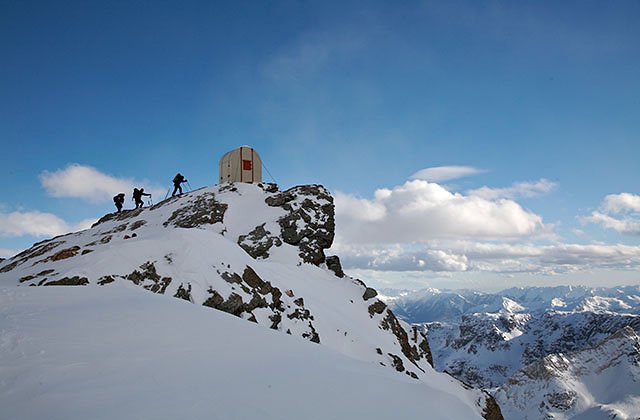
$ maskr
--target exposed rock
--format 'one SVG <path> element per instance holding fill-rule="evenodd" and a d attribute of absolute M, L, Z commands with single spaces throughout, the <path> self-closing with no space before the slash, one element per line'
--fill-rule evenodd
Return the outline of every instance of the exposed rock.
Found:
<path fill-rule="evenodd" d="M 405 371 L 405 367 L 404 367 L 402 359 L 398 356 L 394 354 L 388 352 L 388 356 L 392 359 L 392 365 L 398 372 L 402 372 Z"/>
<path fill-rule="evenodd" d="M 174 293 L 174 297 L 182 299 L 188 301 L 192 301 L 191 296 L 191 284 L 187 284 L 187 288 L 185 288 L 183 284 L 180 284 L 175 294 Z"/>
<path fill-rule="evenodd" d="M 36 263 L 43 263 L 51 261 L 57 261 L 70 258 L 78 254 L 80 247 L 78 246 L 72 246 L 74 247 L 67 248 L 60 251 L 42 260 L 37 261 Z"/>
<path fill-rule="evenodd" d="M 66 277 L 55 281 L 51 281 L 43 284 L 45 286 L 81 286 L 89 284 L 89 280 L 84 277 L 75 276 L 73 277 Z"/>
<path fill-rule="evenodd" d="M 274 314 L 269 316 L 269 318 L 272 322 L 272 326 L 271 324 L 270 328 L 273 329 L 277 330 L 281 321 L 282 321 L 282 317 L 281 314 L 277 313 Z"/>
<path fill-rule="evenodd" d="M 411 332 L 413 335 L 410 340 L 417 344 L 418 352 L 418 359 L 423 358 L 434 368 L 433 358 L 429 343 L 427 337 L 423 332 L 418 330 L 418 326 L 414 325 L 411 328 Z"/>
<path fill-rule="evenodd" d="M 266 198 L 265 202 L 270 206 L 283 208 L 289 213 L 278 220 L 281 228 L 281 235 L 284 242 L 298 247 L 300 251 L 299 255 L 304 262 L 320 265 L 326 260 L 324 250 L 330 248 L 334 238 L 335 224 L 333 198 L 320 184 L 294 187 L 281 193 Z"/>
<path fill-rule="evenodd" d="M 9 259 L 2 262 L 3 263 L 10 261 L 10 263 L 0 268 L 0 273 L 11 271 L 18 266 L 29 260 L 43 255 L 51 251 L 64 242 L 65 241 L 55 241 L 50 240 L 37 243 L 31 248 L 20 253 Z"/>
<path fill-rule="evenodd" d="M 87 244 L 84 246 L 95 246 L 99 244 L 106 244 L 110 242 L 112 238 L 112 235 L 106 235 L 100 239 Z"/>
<path fill-rule="evenodd" d="M 250 266 L 246 266 L 242 276 L 242 280 L 248 284 L 252 288 L 259 288 L 266 284 L 265 283 Z"/>
<path fill-rule="evenodd" d="M 402 326 L 391 310 L 387 310 L 386 314 L 380 324 L 383 329 L 391 331 L 397 339 L 402 351 L 403 355 L 419 369 L 423 372 L 425 371 L 417 364 L 423 358 L 433 366 L 432 355 L 426 339 L 423 334 L 418 335 L 418 330 L 414 327 L 413 331 L 414 335 L 413 340 L 413 346 L 410 342 L 407 332 Z"/>
<path fill-rule="evenodd" d="M 308 333 L 303 333 L 302 336 L 304 338 L 308 338 L 309 340 L 310 341 L 315 343 L 320 344 L 320 338 L 317 332 L 311 322 L 309 322 L 308 325 L 310 332 Z"/>
<path fill-rule="evenodd" d="M 335 273 L 337 277 L 342 278 L 345 276 L 341 264 L 339 257 L 334 255 L 335 256 L 330 256 L 326 257 L 326 260 L 327 268 Z"/>
<path fill-rule="evenodd" d="M 486 398 L 485 400 L 486 404 L 482 414 L 484 419 L 489 420 L 505 420 L 502 414 L 499 406 L 494 398 L 489 394 L 485 391 L 482 391 Z"/>
<path fill-rule="evenodd" d="M 34 275 L 29 275 L 22 277 L 19 279 L 19 283 L 23 283 L 29 281 L 30 281 L 36 278 L 36 276 Z"/>
<path fill-rule="evenodd" d="M 386 308 L 387 307 L 385 303 L 379 300 L 375 300 L 377 301 L 375 302 L 368 307 L 368 311 L 372 319 L 375 314 L 382 314 L 382 313 Z"/>
<path fill-rule="evenodd" d="M 221 278 L 230 283 L 234 283 L 241 284 L 242 282 L 242 278 L 236 273 L 222 272 L 224 273 L 220 274 Z"/>
<path fill-rule="evenodd" d="M 269 257 L 269 250 L 274 246 L 281 246 L 282 242 L 279 237 L 272 235 L 270 231 L 264 230 L 265 223 L 253 229 L 248 235 L 241 235 L 238 239 L 238 245 L 243 249 L 251 256 L 255 259 L 265 259 Z"/>
<path fill-rule="evenodd" d="M 140 266 L 141 271 L 135 270 L 130 274 L 125 277 L 128 280 L 137 285 L 142 285 L 142 287 L 155 293 L 164 294 L 172 279 L 169 277 L 161 277 L 157 272 L 154 264 L 150 262 L 146 262 Z M 147 280 L 151 281 L 151 284 L 144 284 Z"/>
<path fill-rule="evenodd" d="M 244 303 L 241 296 L 235 293 L 231 293 L 231 294 L 227 300 L 222 302 L 217 309 L 221 310 L 228 313 L 238 316 L 244 311 Z"/>
<path fill-rule="evenodd" d="M 201 194 L 194 199 L 191 205 L 181 207 L 174 211 L 167 221 L 162 224 L 166 227 L 170 225 L 183 228 L 193 228 L 208 224 L 222 223 L 228 205 L 223 203 L 216 201 L 214 193 L 210 192 Z"/>
<path fill-rule="evenodd" d="M 104 285 L 112 283 L 116 280 L 115 279 L 113 276 L 102 276 L 97 283 L 99 285 Z"/>
<path fill-rule="evenodd" d="M 85 255 L 94 251 L 91 249 L 86 249 L 82 251 L 81 254 L 81 255 Z"/>
<path fill-rule="evenodd" d="M 372 288 L 368 287 L 367 287 L 363 295 L 363 299 L 366 301 L 377 296 L 378 294 L 376 290 Z"/>
<path fill-rule="evenodd" d="M 277 193 L 279 190 L 277 184 L 273 183 L 259 183 L 258 186 L 266 192 L 269 193 Z"/>
<path fill-rule="evenodd" d="M 224 302 L 224 298 L 216 291 L 212 289 L 209 289 L 209 293 L 212 295 L 204 302 L 203 301 L 203 306 L 206 306 L 218 309 L 223 302 Z"/>
<path fill-rule="evenodd" d="M 99 234 L 110 234 L 122 232 L 126 230 L 128 226 L 128 223 L 124 223 L 119 225 L 108 231 L 102 232 Z"/>
<path fill-rule="evenodd" d="M 134 222 L 133 222 L 130 227 L 130 230 L 135 230 L 141 227 L 147 223 L 145 220 L 138 220 Z"/>
<path fill-rule="evenodd" d="M 116 220 L 117 221 L 127 220 L 140 214 L 144 210 L 140 207 L 139 209 L 125 210 L 119 213 L 116 212 L 108 214 L 104 216 L 91 226 L 92 228 L 97 226 L 108 221 Z"/>
<path fill-rule="evenodd" d="M 47 276 L 55 272 L 55 270 L 53 269 L 48 269 L 40 272 L 34 275 L 29 275 L 22 277 L 19 279 L 19 283 L 22 283 L 30 281 L 34 279 Z"/>

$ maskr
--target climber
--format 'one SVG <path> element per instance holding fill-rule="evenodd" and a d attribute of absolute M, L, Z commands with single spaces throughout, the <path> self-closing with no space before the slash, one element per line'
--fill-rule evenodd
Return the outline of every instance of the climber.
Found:
<path fill-rule="evenodd" d="M 184 176 L 179 173 L 177 173 L 173 180 L 174 188 L 172 195 L 172 197 L 175 196 L 176 192 L 179 191 L 179 195 L 183 193 L 181 185 L 181 183 L 189 182 L 184 178 Z"/>
<path fill-rule="evenodd" d="M 115 205 L 117 209 L 117 213 L 120 213 L 122 209 L 125 199 L 125 195 L 124 193 L 120 193 L 112 198 L 114 199 L 113 200 Z"/>
<path fill-rule="evenodd" d="M 141 189 L 134 188 L 133 193 L 133 198 L 131 198 L 135 201 L 136 207 L 135 205 L 135 209 L 142 208 L 144 204 L 142 198 L 142 196 L 147 196 L 151 197 L 151 194 L 144 193 L 144 188 L 139 188 Z"/>

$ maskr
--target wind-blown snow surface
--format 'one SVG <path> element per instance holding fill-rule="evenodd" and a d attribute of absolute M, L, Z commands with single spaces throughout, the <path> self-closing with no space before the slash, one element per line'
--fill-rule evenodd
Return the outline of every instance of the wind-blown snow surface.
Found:
<path fill-rule="evenodd" d="M 107 288 L 97 286 L 54 288 L 0 288 L 0 419 L 96 420 L 129 419 L 359 419 L 425 418 L 456 419 L 479 418 L 474 401 L 461 395 L 458 384 L 435 373 L 431 381 L 418 381 L 371 363 L 355 360 L 333 350 L 270 330 L 221 312 L 147 292 L 132 285 L 120 284 Z"/>
<path fill-rule="evenodd" d="M 148 208 L 105 217 L 90 229 L 44 241 L 0 264 L 0 285 L 4 291 L 0 368 L 12 374 L 0 376 L 1 398 L 17 412 L 27 409 L 34 395 L 40 395 L 41 409 L 50 404 L 61 412 L 60 418 L 84 418 L 73 408 L 58 405 L 79 402 L 78 412 L 142 412 L 152 404 L 154 414 L 187 412 L 187 418 L 205 418 L 198 413 L 217 415 L 215 404 L 223 408 L 218 418 L 317 418 L 350 418 L 357 406 L 370 418 L 405 418 L 420 411 L 448 418 L 478 418 L 486 408 L 493 418 L 502 418 L 483 392 L 469 388 L 431 367 L 428 343 L 420 331 L 399 320 L 361 281 L 343 275 L 337 259 L 326 258 L 323 251 L 331 246 L 334 233 L 332 197 L 320 185 L 303 186 L 280 192 L 272 185 L 229 184 L 195 191 Z M 105 418 L 143 418 L 136 415 L 117 416 L 110 413 Z M 211 308 L 237 316 L 235 320 Z M 445 400 L 446 416 L 438 406 Z M 345 415 L 335 401 L 345 405 Z M 77 287 L 30 287 L 26 286 L 73 286 Z M 441 391 L 452 396 L 440 399 Z M 398 396 L 407 392 L 412 398 Z"/>

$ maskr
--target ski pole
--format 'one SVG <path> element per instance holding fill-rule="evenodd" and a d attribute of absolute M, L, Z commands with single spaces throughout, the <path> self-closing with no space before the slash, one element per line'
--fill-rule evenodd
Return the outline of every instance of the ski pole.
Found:
<path fill-rule="evenodd" d="M 170 191 L 171 191 L 171 186 L 167 191 L 167 192 L 164 199 L 166 200 L 168 196 Z"/>
<path fill-rule="evenodd" d="M 187 186 L 188 186 L 190 191 L 192 191 L 193 190 L 189 182 L 187 180 L 186 182 Z"/>

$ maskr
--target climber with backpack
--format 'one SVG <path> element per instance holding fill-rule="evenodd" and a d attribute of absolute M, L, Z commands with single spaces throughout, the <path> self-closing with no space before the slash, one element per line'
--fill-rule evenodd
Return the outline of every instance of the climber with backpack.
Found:
<path fill-rule="evenodd" d="M 151 197 L 151 194 L 144 193 L 144 188 L 139 188 L 141 189 L 134 188 L 133 192 L 133 196 L 132 198 L 135 202 L 135 207 L 136 209 L 141 208 L 143 207 L 144 203 L 142 199 L 142 196 L 147 196 Z"/>
<path fill-rule="evenodd" d="M 174 188 L 172 195 L 172 197 L 175 196 L 176 192 L 179 191 L 179 195 L 183 193 L 181 185 L 181 183 L 185 183 L 188 182 L 181 173 L 177 173 L 173 180 Z"/>
<path fill-rule="evenodd" d="M 122 209 L 125 199 L 125 195 L 124 193 L 120 193 L 112 198 L 114 199 L 113 200 L 115 205 L 117 209 L 117 213 L 120 213 Z"/>

